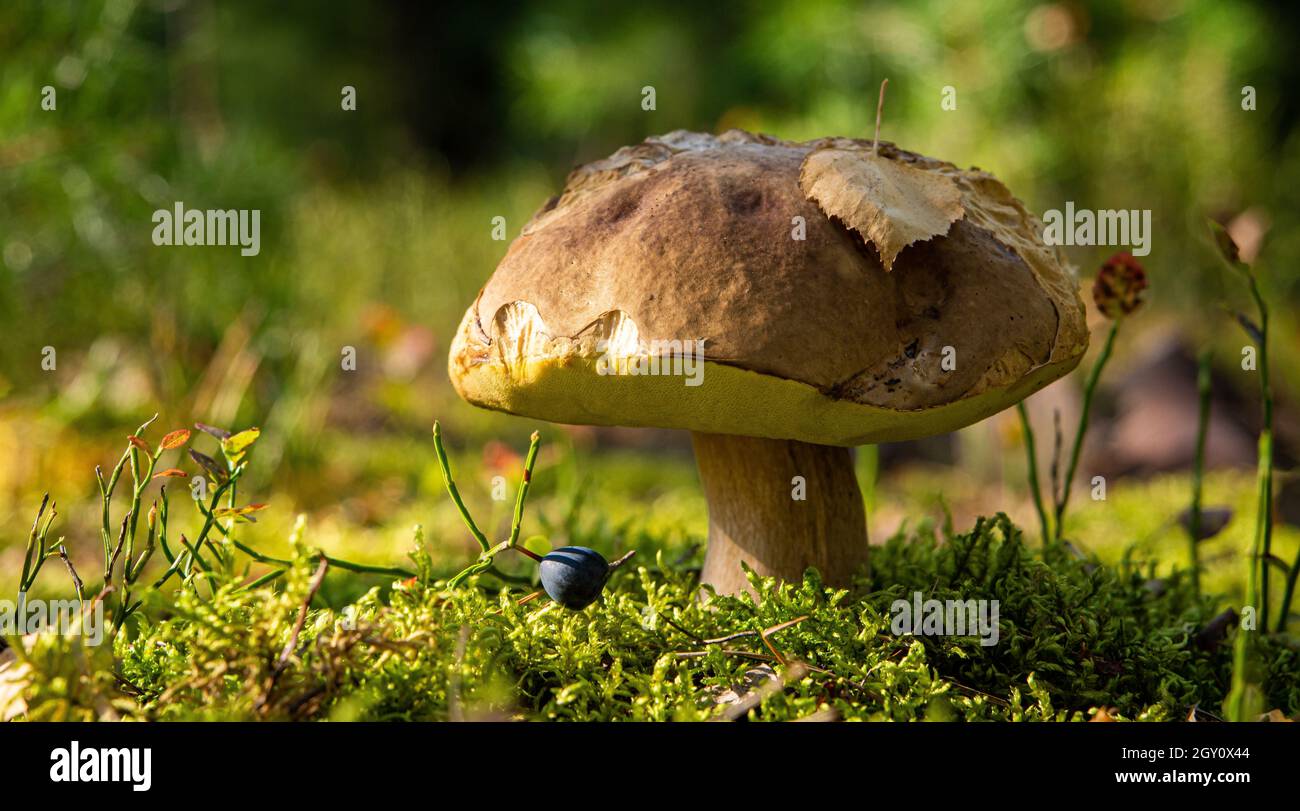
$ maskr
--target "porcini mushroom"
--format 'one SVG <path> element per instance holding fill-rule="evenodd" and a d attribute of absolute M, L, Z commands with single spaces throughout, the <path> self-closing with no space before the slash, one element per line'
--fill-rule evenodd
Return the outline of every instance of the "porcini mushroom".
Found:
<path fill-rule="evenodd" d="M 690 430 L 709 513 L 708 547 L 701 579 L 725 594 L 747 589 L 741 561 L 761 574 L 796 580 L 812 565 L 829 584 L 844 585 L 869 556 L 865 515 L 849 447 L 951 432 L 1007 408 L 1076 367 L 1089 341 L 1075 276 L 1059 250 L 1043 245 L 1041 223 L 994 177 L 880 143 L 842 138 L 794 142 L 733 130 L 718 136 L 676 130 L 572 171 L 561 195 L 548 201 L 524 228 L 463 318 L 450 352 L 450 376 L 461 397 L 478 406 L 560 423 L 660 427 Z M 699 346 L 703 340 L 703 373 L 693 380 L 665 355 Z"/>

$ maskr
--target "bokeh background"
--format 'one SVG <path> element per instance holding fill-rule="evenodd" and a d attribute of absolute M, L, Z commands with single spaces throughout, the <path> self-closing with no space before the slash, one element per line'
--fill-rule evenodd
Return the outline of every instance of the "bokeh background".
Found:
<path fill-rule="evenodd" d="M 449 569 L 471 560 L 475 548 L 446 503 L 429 441 L 432 420 L 442 419 L 469 504 L 498 532 L 510 510 L 490 497 L 492 476 L 516 477 L 528 433 L 541 426 L 546 440 L 529 528 L 557 542 L 652 543 L 692 553 L 704 537 L 704 507 L 684 433 L 550 427 L 468 408 L 446 382 L 446 351 L 459 318 L 508 246 L 491 235 L 499 215 L 512 238 L 575 165 L 672 128 L 718 131 L 735 126 L 791 138 L 870 134 L 880 79 L 891 79 L 882 135 L 907 148 L 997 173 L 1035 212 L 1065 206 L 1152 210 L 1149 305 L 1127 324 L 1104 383 L 1083 472 L 1109 477 L 1105 503 L 1080 497 L 1067 534 L 1083 549 L 1114 559 L 1126 553 L 1166 570 L 1187 560 L 1175 516 L 1186 504 L 1196 416 L 1194 355 L 1209 346 L 1217 359 L 1207 502 L 1237 507 L 1237 519 L 1204 549 L 1219 589 L 1232 593 L 1245 569 L 1258 408 L 1257 377 L 1239 368 L 1244 338 L 1230 314 L 1250 305 L 1242 285 L 1213 258 L 1203 219 L 1224 221 L 1259 269 L 1272 304 L 1281 469 L 1293 467 L 1299 446 L 1300 291 L 1299 8 L 1282 0 L 1108 0 L 1104 2 L 664 2 L 642 7 L 585 0 L 345 3 L 184 0 L 18 0 L 0 6 L 0 591 L 16 582 L 23 542 L 42 491 L 60 502 L 59 533 L 92 572 L 98 547 L 93 466 L 114 464 L 128 432 L 156 411 L 164 431 L 198 422 L 264 429 L 246 491 L 272 505 L 249 531 L 269 552 L 281 548 L 297 513 L 307 513 L 310 543 L 369 561 L 400 559 L 418 522 Z M 1024 480 L 1023 436 L 1006 413 L 957 435 L 859 453 L 876 540 L 907 525 L 1005 510 L 1036 534 Z M 180 200 L 192 208 L 260 208 L 261 255 L 243 258 L 235 248 L 154 247 L 151 214 Z M 1078 374 L 1032 399 L 1041 452 L 1049 455 L 1054 412 L 1070 427 L 1078 408 Z M 1114 248 L 1069 248 L 1084 284 Z M 1282 474 L 1282 517 L 1294 521 L 1300 493 Z M 1276 546 L 1289 560 L 1297 534 L 1284 527 Z M 357 371 L 341 370 L 342 347 L 356 347 Z M 357 110 L 341 110 L 342 87 L 356 87 Z M 57 110 L 41 110 L 42 87 L 56 88 Z M 642 109 L 642 87 L 656 88 L 656 110 Z M 57 369 L 42 370 L 43 348 L 56 348 Z M 941 108 L 943 87 L 956 89 L 957 109 Z M 1243 87 L 1255 88 L 1256 110 L 1242 110 Z"/>

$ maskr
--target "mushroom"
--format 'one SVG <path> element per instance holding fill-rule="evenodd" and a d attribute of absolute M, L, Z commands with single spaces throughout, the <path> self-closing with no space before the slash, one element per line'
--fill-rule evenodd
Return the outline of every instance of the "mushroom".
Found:
<path fill-rule="evenodd" d="M 482 407 L 559 423 L 689 429 L 708 506 L 709 530 L 702 580 L 724 594 L 748 589 L 742 561 L 759 574 L 797 580 L 814 566 L 827 584 L 846 585 L 868 558 L 866 521 L 850 447 L 951 432 L 1011 406 L 1076 367 L 1089 342 L 1076 277 L 1058 249 L 1043 245 L 1041 224 L 995 177 L 899 149 L 895 145 L 835 137 L 797 143 L 733 129 L 718 136 L 682 131 L 655 137 L 572 171 L 562 194 L 549 200 L 524 228 L 463 318 L 450 352 L 449 374 L 461 398 Z"/>

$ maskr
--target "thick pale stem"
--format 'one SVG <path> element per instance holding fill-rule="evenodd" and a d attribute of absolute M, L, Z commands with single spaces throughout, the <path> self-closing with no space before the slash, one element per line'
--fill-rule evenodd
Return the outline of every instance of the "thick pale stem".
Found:
<path fill-rule="evenodd" d="M 701 579 L 721 593 L 734 594 L 748 589 L 741 561 L 762 575 L 776 576 L 786 581 L 799 581 L 807 567 L 816 567 L 828 585 L 844 586 L 867 563 L 868 547 L 864 505 L 849 449 L 793 441 L 694 433 L 693 444 L 709 511 L 708 547 Z"/>

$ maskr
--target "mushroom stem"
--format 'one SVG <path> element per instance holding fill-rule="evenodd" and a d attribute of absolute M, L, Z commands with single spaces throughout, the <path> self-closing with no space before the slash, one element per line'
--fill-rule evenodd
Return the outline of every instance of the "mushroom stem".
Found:
<path fill-rule="evenodd" d="M 851 452 L 846 448 L 792 441 L 700 433 L 692 433 L 694 451 L 708 505 L 709 521 L 708 546 L 701 579 L 721 593 L 732 594 L 750 590 L 741 565 L 742 561 L 760 574 L 798 582 L 807 567 L 816 567 L 827 585 L 844 586 L 867 563 L 868 547 L 864 504 L 856 479 Z"/>

